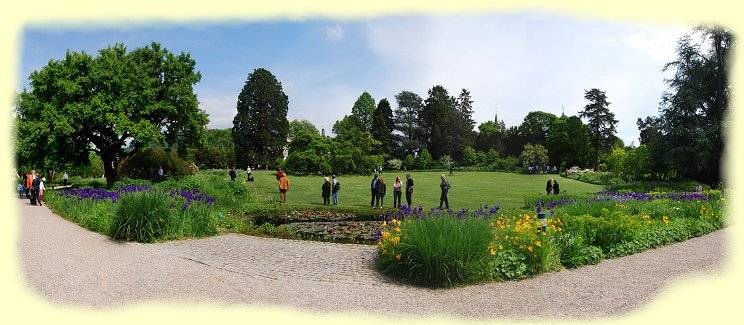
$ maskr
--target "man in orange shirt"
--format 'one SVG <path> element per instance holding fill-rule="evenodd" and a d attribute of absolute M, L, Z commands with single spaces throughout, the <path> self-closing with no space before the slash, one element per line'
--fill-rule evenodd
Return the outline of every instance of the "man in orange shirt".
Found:
<path fill-rule="evenodd" d="M 282 203 L 286 203 L 286 193 L 289 189 L 289 181 L 287 177 L 285 172 L 281 169 L 277 175 L 279 183 L 280 198 L 280 202 Z"/>

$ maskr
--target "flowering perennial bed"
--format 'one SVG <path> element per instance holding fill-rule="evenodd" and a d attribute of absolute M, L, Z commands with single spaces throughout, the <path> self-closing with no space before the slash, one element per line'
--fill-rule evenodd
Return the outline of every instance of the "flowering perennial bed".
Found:
<path fill-rule="evenodd" d="M 383 272 L 403 282 L 433 287 L 450 286 L 490 280 L 520 279 L 565 268 L 598 263 L 603 259 L 627 255 L 709 233 L 725 226 L 724 218 L 725 198 L 718 192 L 712 191 L 707 194 L 691 193 L 624 193 L 602 192 L 590 198 L 561 198 L 554 201 L 547 197 L 534 203 L 536 214 L 515 211 L 500 212 L 498 206 L 484 206 L 473 212 L 464 209 L 459 211 L 401 207 L 397 213 L 389 214 L 375 236 L 379 250 L 377 263 Z M 544 211 L 549 216 L 543 229 L 537 214 Z"/>

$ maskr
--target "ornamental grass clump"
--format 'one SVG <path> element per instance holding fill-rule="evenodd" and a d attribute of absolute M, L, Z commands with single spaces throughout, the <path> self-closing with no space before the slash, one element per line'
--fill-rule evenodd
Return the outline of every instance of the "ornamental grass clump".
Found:
<path fill-rule="evenodd" d="M 459 284 L 478 282 L 489 278 L 488 262 L 489 256 L 487 248 L 492 235 L 486 218 L 469 218 L 463 219 L 451 214 L 444 214 L 433 217 L 425 217 L 418 219 L 393 219 L 383 225 L 378 244 L 379 250 L 379 264 L 384 272 L 407 283 L 431 287 L 447 287 Z"/>
<path fill-rule="evenodd" d="M 155 191 L 144 191 L 142 192 L 132 192 L 120 198 L 111 222 L 109 234 L 112 239 L 152 243 L 169 235 L 169 227 L 171 212 L 171 200 L 167 193 Z"/>

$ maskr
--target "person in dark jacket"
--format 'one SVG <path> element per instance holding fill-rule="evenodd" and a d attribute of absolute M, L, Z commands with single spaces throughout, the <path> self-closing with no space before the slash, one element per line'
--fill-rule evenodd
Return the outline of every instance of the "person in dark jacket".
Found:
<path fill-rule="evenodd" d="M 374 208 L 375 203 L 377 196 L 377 188 L 378 178 L 378 174 L 375 174 L 373 179 L 371 182 L 371 198 L 370 207 L 373 208 Z"/>
<path fill-rule="evenodd" d="M 412 199 L 412 195 L 414 188 L 414 182 L 410 174 L 406 174 L 407 181 L 406 182 L 406 198 L 409 209 L 411 206 Z"/>
<path fill-rule="evenodd" d="M 378 177 L 377 188 L 376 207 L 382 208 L 384 204 L 384 197 L 386 193 L 386 186 L 382 177 L 380 177 L 379 179 Z"/>
<path fill-rule="evenodd" d="M 322 186 L 322 194 L 324 205 L 329 205 L 330 203 L 331 188 L 331 184 L 328 178 L 329 177 L 324 177 L 324 182 Z"/>
<path fill-rule="evenodd" d="M 449 209 L 448 196 L 447 198 L 448 192 L 448 191 L 451 187 L 450 183 L 449 183 L 444 174 L 439 175 L 441 179 L 440 188 L 441 189 L 440 202 L 439 209 L 442 210 L 442 206 L 443 202 L 446 206 L 446 209 Z"/>
<path fill-rule="evenodd" d="M 557 195 L 560 193 L 560 190 L 558 182 L 555 180 L 553 180 L 553 192 L 556 196 Z"/>
<path fill-rule="evenodd" d="M 546 188 L 547 195 L 551 194 L 552 192 L 552 184 L 553 180 L 552 178 L 547 181 Z"/>
<path fill-rule="evenodd" d="M 237 175 L 235 170 L 234 167 L 232 167 L 229 172 L 229 175 L 231 179 L 232 182 L 236 181 L 236 179 Z"/>

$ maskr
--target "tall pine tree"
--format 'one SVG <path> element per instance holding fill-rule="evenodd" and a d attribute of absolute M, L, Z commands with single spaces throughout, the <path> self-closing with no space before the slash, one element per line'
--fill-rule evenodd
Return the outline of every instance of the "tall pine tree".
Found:
<path fill-rule="evenodd" d="M 423 111 L 423 100 L 419 95 L 409 91 L 403 91 L 395 96 L 398 108 L 394 112 L 394 130 L 393 139 L 395 143 L 395 156 L 401 159 L 403 159 L 409 155 L 413 155 L 419 152 L 423 145 L 423 126 L 420 119 Z"/>
<path fill-rule="evenodd" d="M 392 131 L 393 133 L 393 123 L 392 110 L 389 102 L 387 99 L 383 98 L 378 104 L 372 116 L 372 123 L 371 136 L 376 140 L 381 142 L 378 154 L 381 154 L 385 156 L 389 156 L 392 154 L 393 146 Z"/>
<path fill-rule="evenodd" d="M 618 122 L 615 118 L 614 113 L 610 112 L 609 105 L 605 92 L 595 88 L 585 91 L 585 97 L 589 102 L 580 113 L 580 117 L 588 119 L 588 124 L 591 144 L 593 149 L 593 159 L 594 169 L 598 171 L 599 157 L 600 150 L 604 151 L 609 150 L 615 139 L 616 125 Z"/>
<path fill-rule="evenodd" d="M 238 97 L 237 108 L 238 112 L 233 121 L 232 135 L 235 143 L 235 150 L 236 162 L 239 168 L 244 168 L 249 165 L 273 165 L 277 158 L 281 157 L 283 151 L 287 144 L 287 138 L 289 127 L 289 123 L 287 119 L 288 103 L 288 97 L 283 91 L 281 84 L 272 73 L 265 69 L 259 68 L 249 74 L 247 81 Z"/>

